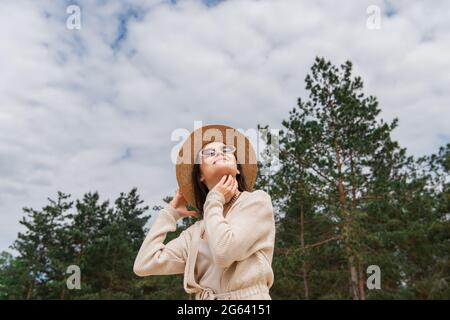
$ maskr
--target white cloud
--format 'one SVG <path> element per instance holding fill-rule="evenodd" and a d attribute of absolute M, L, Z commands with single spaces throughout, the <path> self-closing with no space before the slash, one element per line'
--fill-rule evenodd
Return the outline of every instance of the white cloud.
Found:
<path fill-rule="evenodd" d="M 304 78 L 316 55 L 324 56 L 338 65 L 348 59 L 354 61 L 355 73 L 362 75 L 367 92 L 378 97 L 385 119 L 400 118 L 400 125 L 393 136 L 414 155 L 430 153 L 449 140 L 450 61 L 447 57 L 450 48 L 450 2 L 436 0 L 432 5 L 419 1 L 348 1 L 338 4 L 332 1 L 268 1 L 235 0 L 208 7 L 200 0 L 180 0 L 174 6 L 165 1 L 80 1 L 82 30 L 66 29 L 66 6 L 72 2 L 3 0 L 0 12 L 0 100 L 0 250 L 5 249 L 15 239 L 22 206 L 40 207 L 59 190 L 81 197 L 87 191 L 98 190 L 104 198 L 112 198 L 136 185 L 150 206 L 161 202 L 162 197 L 172 193 L 176 187 L 174 167 L 170 160 L 170 149 L 177 143 L 170 140 L 172 131 L 178 128 L 193 129 L 194 119 L 206 123 L 224 123 L 247 130 L 261 123 L 278 129 L 299 96 L 305 97 Z M 381 30 L 368 30 L 366 8 L 374 3 L 391 16 L 382 16 Z"/>

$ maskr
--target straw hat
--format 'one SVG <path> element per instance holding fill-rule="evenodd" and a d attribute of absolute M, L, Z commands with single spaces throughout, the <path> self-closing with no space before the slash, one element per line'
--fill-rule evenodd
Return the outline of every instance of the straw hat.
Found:
<path fill-rule="evenodd" d="M 199 159 L 198 154 L 205 145 L 212 142 L 221 142 L 225 144 L 230 144 L 235 146 L 236 150 L 235 154 L 238 162 L 241 166 L 241 173 L 245 178 L 249 191 L 252 191 L 256 180 L 257 168 L 256 153 L 249 139 L 238 130 L 226 125 L 206 125 L 192 132 L 182 145 L 178 153 L 176 163 L 176 177 L 179 189 L 189 205 L 196 208 L 195 200 L 194 185 L 192 179 L 192 174 L 195 162 L 199 163 Z"/>

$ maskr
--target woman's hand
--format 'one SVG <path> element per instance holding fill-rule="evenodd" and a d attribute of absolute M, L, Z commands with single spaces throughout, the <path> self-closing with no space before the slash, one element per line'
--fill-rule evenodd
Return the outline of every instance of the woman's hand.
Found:
<path fill-rule="evenodd" d="M 231 199 L 236 193 L 238 188 L 238 184 L 237 179 L 236 179 L 231 175 L 224 175 L 220 181 L 213 187 L 211 191 L 216 190 L 220 192 L 224 195 L 225 201 L 225 203 L 229 202 Z"/>
<path fill-rule="evenodd" d="M 191 216 L 193 217 L 197 217 L 198 213 L 195 211 L 189 211 L 186 206 L 187 202 L 184 197 L 179 190 L 179 188 L 177 188 L 176 194 L 173 199 L 170 203 L 171 206 L 177 210 L 181 217 L 187 217 Z"/>

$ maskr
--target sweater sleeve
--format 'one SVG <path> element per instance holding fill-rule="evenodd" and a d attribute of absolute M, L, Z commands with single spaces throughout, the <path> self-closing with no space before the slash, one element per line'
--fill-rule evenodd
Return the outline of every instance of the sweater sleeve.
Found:
<path fill-rule="evenodd" d="M 235 261 L 240 261 L 245 259 L 257 251 L 268 246 L 273 246 L 273 242 L 275 231 L 275 224 L 273 214 L 273 209 L 270 195 L 261 190 L 255 190 L 250 196 L 235 212 L 230 213 L 230 217 L 227 220 L 223 215 L 223 205 L 225 201 L 223 194 L 218 191 L 212 191 L 208 193 L 204 207 L 204 220 L 205 230 L 212 255 L 216 264 L 222 267 L 227 267 Z"/>
<path fill-rule="evenodd" d="M 182 231 L 178 237 L 170 241 L 166 244 L 163 243 L 168 232 L 176 231 L 177 226 L 176 221 L 182 217 L 171 205 L 166 205 L 159 213 L 144 241 L 142 244 L 135 260 L 133 270 L 135 274 L 139 276 L 160 275 L 179 274 L 184 272 L 185 265 L 187 257 L 187 252 L 190 241 L 190 228 Z"/>

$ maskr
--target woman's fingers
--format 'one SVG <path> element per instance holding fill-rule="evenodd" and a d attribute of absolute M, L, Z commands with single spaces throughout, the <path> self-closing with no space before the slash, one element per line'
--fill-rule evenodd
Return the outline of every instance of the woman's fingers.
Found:
<path fill-rule="evenodd" d="M 219 182 L 220 184 L 224 184 L 226 181 L 228 177 L 227 175 L 224 175 Z"/>
<path fill-rule="evenodd" d="M 231 185 L 232 186 L 233 179 L 232 175 L 227 175 L 227 179 L 225 183 L 225 185 L 228 189 Z"/>
<path fill-rule="evenodd" d="M 221 180 L 220 183 L 221 186 L 226 187 L 227 185 L 228 179 L 228 175 L 224 175 Z"/>
<path fill-rule="evenodd" d="M 226 181 L 227 175 L 224 175 L 220 180 L 214 187 L 215 188 L 221 188 L 223 185 L 224 187 L 224 185 Z"/>
<path fill-rule="evenodd" d="M 231 175 L 231 181 L 229 186 L 230 190 L 233 190 L 235 182 L 234 176 L 233 178 Z"/>
<path fill-rule="evenodd" d="M 192 211 L 180 209 L 177 211 L 179 212 L 181 216 L 185 217 L 190 216 L 194 217 L 198 216 L 198 213 L 196 211 Z"/>
<path fill-rule="evenodd" d="M 234 177 L 230 175 L 230 184 L 227 186 L 226 190 L 228 202 L 231 199 L 236 192 L 237 188 L 237 181 Z"/>
<path fill-rule="evenodd" d="M 187 211 L 186 213 L 186 217 L 187 216 L 197 217 L 198 215 L 199 214 L 195 211 Z"/>
<path fill-rule="evenodd" d="M 234 179 L 234 185 L 233 192 L 234 190 L 233 194 L 237 191 L 238 185 L 237 179 Z"/>
<path fill-rule="evenodd" d="M 229 175 L 230 179 L 229 177 L 229 181 L 227 185 L 227 189 L 231 191 L 232 189 L 233 191 L 236 181 L 236 179 L 231 175 Z"/>
<path fill-rule="evenodd" d="M 172 200 L 170 204 L 175 208 L 178 209 L 181 207 L 185 207 L 187 203 L 187 202 L 180 190 L 179 187 L 176 189 L 176 193 Z"/>
<path fill-rule="evenodd" d="M 226 181 L 227 175 L 224 175 L 220 180 L 214 187 L 216 189 L 220 189 L 218 190 L 222 189 Z"/>
<path fill-rule="evenodd" d="M 232 175 L 228 174 L 224 175 L 216 186 L 215 189 L 219 191 L 224 195 L 226 201 L 227 203 L 234 194 L 235 194 L 238 187 L 238 183 L 236 178 Z"/>
<path fill-rule="evenodd" d="M 179 196 L 181 200 L 185 200 L 185 198 L 183 194 L 182 194 L 180 190 L 179 195 Z"/>
<path fill-rule="evenodd" d="M 235 180 L 232 185 L 231 190 L 231 195 L 233 196 L 236 192 L 236 180 Z"/>

